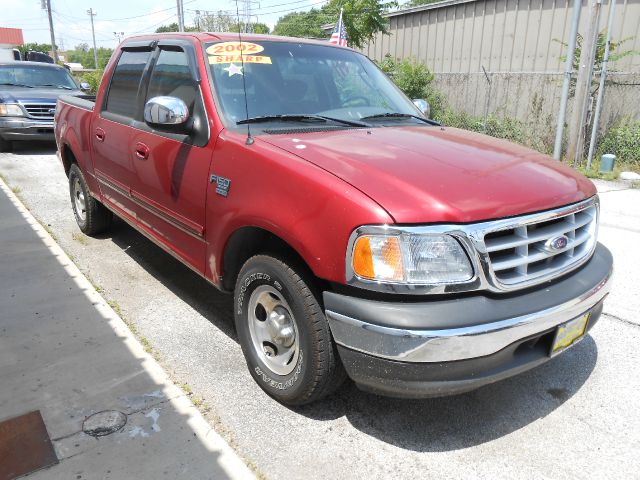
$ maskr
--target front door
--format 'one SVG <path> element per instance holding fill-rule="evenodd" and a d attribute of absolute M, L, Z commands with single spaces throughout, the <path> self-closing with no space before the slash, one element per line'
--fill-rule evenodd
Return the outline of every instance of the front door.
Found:
<path fill-rule="evenodd" d="M 138 122 L 133 132 L 130 143 L 133 149 L 133 180 L 131 195 L 144 211 L 144 220 L 159 237 L 160 241 L 170 245 L 172 250 L 199 272 L 204 273 L 205 265 L 206 243 L 204 237 L 206 198 L 208 186 L 208 174 L 213 151 L 207 147 L 208 137 L 207 120 L 199 85 L 193 77 L 189 62 L 196 60 L 186 53 L 184 49 L 175 45 L 164 45 L 160 43 L 155 53 L 155 64 L 149 78 L 145 101 L 158 96 L 168 96 L 180 99 L 189 107 L 189 119 L 185 126 L 161 127 Z"/>

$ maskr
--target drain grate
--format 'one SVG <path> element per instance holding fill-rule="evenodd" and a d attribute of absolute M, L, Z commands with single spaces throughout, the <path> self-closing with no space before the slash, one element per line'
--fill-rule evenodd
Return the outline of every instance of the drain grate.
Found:
<path fill-rule="evenodd" d="M 127 417 L 124 413 L 114 410 L 108 410 L 96 413 L 88 417 L 84 420 L 82 429 L 85 434 L 97 437 L 105 436 L 118 431 L 124 427 L 127 421 Z"/>
<path fill-rule="evenodd" d="M 0 480 L 12 480 L 18 477 L 58 463 L 57 458 L 43 420 L 40 411 L 34 411 L 29 413 L 0 422 Z"/>

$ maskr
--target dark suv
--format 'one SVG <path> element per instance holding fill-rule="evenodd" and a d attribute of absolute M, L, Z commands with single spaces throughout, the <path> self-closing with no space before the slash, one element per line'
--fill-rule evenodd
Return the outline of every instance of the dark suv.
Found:
<path fill-rule="evenodd" d="M 12 141 L 21 140 L 54 140 L 53 123 L 57 97 L 62 94 L 80 95 L 82 91 L 68 71 L 60 66 L 36 62 L 9 62 L 0 64 L 0 151 L 6 151 L 10 149 Z"/>

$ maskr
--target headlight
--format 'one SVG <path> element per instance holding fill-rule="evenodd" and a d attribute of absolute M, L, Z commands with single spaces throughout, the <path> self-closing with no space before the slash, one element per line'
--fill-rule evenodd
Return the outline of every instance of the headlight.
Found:
<path fill-rule="evenodd" d="M 358 236 L 353 244 L 351 255 L 352 268 L 355 275 L 367 280 L 404 284 L 434 284 L 464 282 L 473 279 L 473 269 L 465 252 L 460 244 L 454 237 L 444 234 L 421 234 L 404 233 L 391 235 L 375 234 Z"/>
<path fill-rule="evenodd" d="M 20 106 L 16 104 L 0 104 L 0 116 L 24 116 L 24 113 Z"/>

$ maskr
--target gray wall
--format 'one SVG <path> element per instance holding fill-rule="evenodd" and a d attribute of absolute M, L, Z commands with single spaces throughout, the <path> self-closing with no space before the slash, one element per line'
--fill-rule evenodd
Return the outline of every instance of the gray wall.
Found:
<path fill-rule="evenodd" d="M 435 87 L 446 95 L 449 105 L 456 111 L 482 117 L 486 112 L 502 118 L 509 117 L 524 122 L 529 139 L 523 143 L 542 151 L 551 151 L 560 101 L 564 64 L 561 58 L 566 49 L 559 41 L 568 42 L 573 0 L 446 0 L 438 3 L 389 14 L 390 35 L 379 34 L 363 51 L 373 60 L 381 60 L 387 53 L 396 58 L 413 57 L 426 64 L 435 75 Z M 640 54 L 609 63 L 610 76 L 607 86 L 600 127 L 601 132 L 623 117 L 640 118 Z M 617 0 L 612 41 L 629 38 L 620 50 L 640 50 L 640 0 Z M 585 32 L 588 20 L 588 0 L 583 0 L 579 32 Z M 600 32 L 606 28 L 610 1 L 605 0 L 601 11 Z M 492 81 L 491 91 L 482 69 L 483 65 Z M 571 118 L 572 100 L 569 99 L 567 118 Z"/>
<path fill-rule="evenodd" d="M 390 35 L 380 34 L 363 50 L 370 58 L 380 60 L 388 53 L 397 58 L 414 57 L 424 62 L 434 73 L 464 73 L 481 71 L 482 66 L 492 72 L 561 72 L 563 68 L 561 57 L 565 50 L 557 40 L 567 41 L 569 33 L 573 0 L 447 0 L 442 2 L 389 14 Z M 640 50 L 640 0 L 618 0 L 613 31 L 613 41 L 631 37 L 623 46 L 623 50 Z M 640 54 L 610 64 L 611 69 L 629 72 L 640 72 Z M 580 32 L 584 32 L 588 19 L 588 0 L 583 0 L 580 25 Z M 606 29 L 609 1 L 604 1 L 600 22 L 600 30 Z"/>

